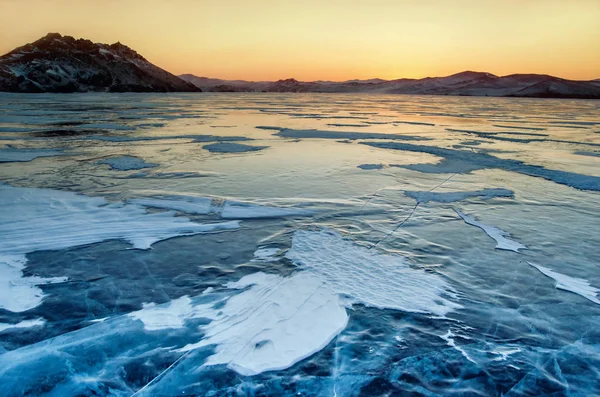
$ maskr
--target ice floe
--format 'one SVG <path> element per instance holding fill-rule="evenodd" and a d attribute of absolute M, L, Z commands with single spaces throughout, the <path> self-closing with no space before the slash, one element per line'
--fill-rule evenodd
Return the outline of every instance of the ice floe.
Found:
<path fill-rule="evenodd" d="M 581 278 L 576 278 L 556 272 L 551 269 L 528 261 L 527 263 L 538 270 L 546 276 L 556 281 L 556 288 L 575 293 L 587 299 L 596 304 L 600 304 L 600 299 L 598 299 L 597 295 L 600 291 L 600 289 L 594 287 L 590 285 L 589 281 Z"/>
<path fill-rule="evenodd" d="M 404 191 L 405 195 L 414 199 L 418 202 L 423 203 L 434 202 L 447 203 L 459 201 L 474 197 L 481 197 L 485 199 L 489 199 L 495 197 L 506 197 L 510 198 L 514 197 L 514 192 L 508 189 L 498 188 L 488 188 L 475 191 L 453 192 L 443 192 L 421 191 Z"/>
<path fill-rule="evenodd" d="M 507 237 L 511 235 L 509 233 L 503 230 L 496 227 L 485 224 L 476 220 L 473 216 L 465 214 L 459 211 L 456 211 L 459 216 L 464 220 L 464 222 L 470 225 L 475 226 L 485 231 L 486 234 L 497 242 L 496 249 L 508 250 L 516 252 L 519 252 L 520 249 L 527 249 L 527 247 Z"/>
<path fill-rule="evenodd" d="M 55 190 L 14 187 L 0 184 L 0 206 L 4 209 L 0 213 L 0 285 L 0 307 L 15 312 L 27 310 L 40 304 L 44 296 L 38 285 L 66 281 L 61 277 L 50 278 L 30 277 L 23 277 L 22 270 L 25 266 L 27 253 L 43 250 L 56 250 L 114 239 L 126 240 L 138 249 L 147 249 L 155 242 L 177 236 L 189 235 L 237 228 L 240 224 L 236 221 L 208 224 L 201 224 L 192 222 L 186 218 L 176 217 L 172 212 L 154 213 L 150 214 L 141 206 L 131 204 L 111 203 L 100 197 L 89 197 L 69 192 Z"/>

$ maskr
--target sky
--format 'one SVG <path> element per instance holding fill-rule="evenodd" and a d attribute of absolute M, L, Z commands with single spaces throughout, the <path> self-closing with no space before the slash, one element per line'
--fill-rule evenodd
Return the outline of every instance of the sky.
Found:
<path fill-rule="evenodd" d="M 600 78 L 600 0 L 260 0 L 0 0 L 0 53 L 4 54 L 16 47 L 36 40 L 51 31 L 104 43 L 120 42 L 129 46 L 157 65 L 175 74 L 187 73 L 224 79 L 273 80 L 292 77 L 301 80 L 333 80 L 443 76 L 466 70 L 484 71 L 500 75 L 516 73 L 540 73 L 581 80 Z"/>

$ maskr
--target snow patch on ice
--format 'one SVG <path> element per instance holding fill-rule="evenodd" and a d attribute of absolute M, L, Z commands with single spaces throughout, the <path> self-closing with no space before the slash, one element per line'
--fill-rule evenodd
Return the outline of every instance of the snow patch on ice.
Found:
<path fill-rule="evenodd" d="M 48 189 L 22 188 L 5 185 L 0 185 L 0 229 L 0 307 L 15 312 L 25 311 L 40 304 L 44 295 L 38 285 L 67 281 L 62 277 L 49 278 L 31 277 L 23 277 L 22 270 L 25 266 L 27 253 L 44 250 L 57 250 L 114 239 L 126 240 L 138 249 L 147 249 L 155 242 L 173 237 L 238 228 L 240 222 L 234 221 L 210 224 L 199 224 L 182 217 L 175 217 L 173 212 L 149 213 L 142 207 L 136 205 L 119 203 L 110 203 L 100 197 L 89 197 L 69 192 Z"/>
<path fill-rule="evenodd" d="M 280 248 L 259 247 L 254 253 L 254 258 L 250 261 L 257 262 L 270 262 L 277 261 L 279 258 L 275 256 L 280 252 Z"/>
<path fill-rule="evenodd" d="M 192 300 L 187 296 L 182 297 L 171 301 L 167 304 L 163 305 L 157 305 L 154 303 L 144 303 L 142 309 L 128 314 L 128 316 L 143 322 L 146 330 L 152 331 L 171 328 L 184 328 L 186 320 L 196 318 L 213 318 L 214 314 L 207 305 L 200 305 L 192 306 Z"/>
<path fill-rule="evenodd" d="M 382 309 L 392 309 L 410 312 L 429 313 L 442 316 L 462 306 L 448 299 L 457 297 L 450 286 L 440 275 L 411 267 L 404 257 L 396 255 L 386 255 L 358 245 L 344 238 L 336 232 L 326 229 L 319 231 L 298 230 L 293 234 L 292 247 L 285 256 L 305 270 L 319 277 L 337 293 L 352 297 L 358 303 Z"/>
<path fill-rule="evenodd" d="M 527 263 L 538 270 L 546 276 L 555 280 L 556 282 L 555 288 L 575 293 L 587 299 L 596 304 L 600 304 L 600 299 L 598 299 L 597 295 L 600 291 L 600 289 L 594 287 L 590 285 L 589 281 L 581 278 L 576 278 L 556 272 L 548 268 L 528 261 Z"/>
<path fill-rule="evenodd" d="M 206 331 L 205 338 L 197 343 L 187 345 L 180 350 L 187 351 L 216 344 L 215 353 L 207 359 L 204 366 L 224 364 L 245 377 L 268 371 L 285 369 L 322 349 L 346 327 L 348 317 L 338 295 L 325 286 L 321 279 L 307 272 L 299 272 L 287 278 L 260 272 L 246 276 L 236 282 L 226 284 L 229 289 L 246 289 L 241 293 L 230 298 L 220 310 L 215 319 L 204 327 Z"/>
<path fill-rule="evenodd" d="M 511 235 L 509 233 L 499 228 L 482 223 L 476 220 L 473 216 L 465 214 L 459 211 L 456 211 L 459 216 L 464 220 L 464 222 L 470 225 L 475 226 L 485 231 L 486 234 L 497 242 L 496 249 L 511 250 L 509 251 L 519 252 L 520 249 L 527 249 L 527 247 L 507 237 Z"/>

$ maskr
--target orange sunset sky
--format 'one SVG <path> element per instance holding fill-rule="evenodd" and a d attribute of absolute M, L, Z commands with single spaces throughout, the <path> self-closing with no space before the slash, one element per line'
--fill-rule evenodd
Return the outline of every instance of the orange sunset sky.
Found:
<path fill-rule="evenodd" d="M 441 76 L 467 70 L 485 71 L 500 75 L 515 73 L 544 73 L 572 79 L 600 79 L 600 0 L 305 0 L 301 1 L 249 0 L 0 0 L 0 50 L 2 54 L 51 32 L 87 38 L 97 42 L 111 43 L 119 41 L 133 48 L 152 62 L 175 74 L 192 73 L 197 75 L 230 79 L 265 80 L 293 77 L 302 80 L 344 80 L 356 78 L 386 78 Z"/>

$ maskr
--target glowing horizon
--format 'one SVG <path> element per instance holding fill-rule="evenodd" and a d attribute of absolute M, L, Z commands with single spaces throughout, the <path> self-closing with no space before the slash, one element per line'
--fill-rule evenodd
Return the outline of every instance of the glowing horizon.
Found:
<path fill-rule="evenodd" d="M 517 73 L 547 74 L 575 80 L 600 79 L 600 2 L 596 0 L 569 2 L 558 0 L 513 0 L 495 1 L 457 0 L 445 1 L 423 0 L 324 1 L 306 0 L 301 4 L 269 0 L 246 2 L 239 0 L 220 1 L 166 0 L 90 1 L 0 0 L 0 53 L 4 54 L 17 47 L 36 40 L 50 32 L 106 43 L 120 42 L 132 48 L 157 65 L 177 75 L 186 73 L 215 78 L 259 81 L 292 78 L 306 81 L 327 80 L 419 78 L 449 75 L 467 70 L 489 72 L 500 76 Z"/>

